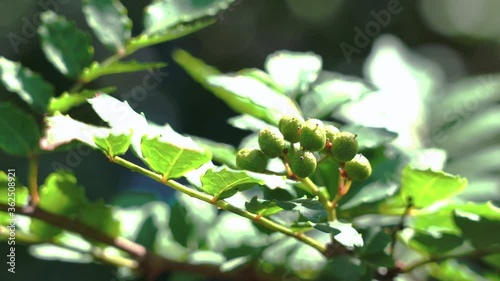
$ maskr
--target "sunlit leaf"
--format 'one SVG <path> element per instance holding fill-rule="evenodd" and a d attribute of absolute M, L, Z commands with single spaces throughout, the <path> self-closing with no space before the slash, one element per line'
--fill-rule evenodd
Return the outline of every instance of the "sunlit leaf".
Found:
<path fill-rule="evenodd" d="M 234 127 L 237 128 L 244 130 L 248 130 L 256 132 L 259 132 L 260 130 L 270 126 L 269 124 L 257 118 L 247 114 L 243 114 L 245 115 L 241 115 L 229 118 L 227 122 Z"/>
<path fill-rule="evenodd" d="M 467 184 L 467 180 L 458 176 L 453 175 L 442 172 L 436 172 L 429 170 L 419 170 L 406 166 L 402 172 L 401 181 L 401 188 L 394 198 L 388 200 L 390 201 L 386 204 L 392 208 L 404 208 L 407 204 L 408 198 L 412 197 L 413 206 L 416 208 L 423 208 L 431 205 L 438 201 L 447 199 L 463 191 Z"/>
<path fill-rule="evenodd" d="M 305 116 L 313 118 L 323 118 L 329 116 L 342 105 L 349 102 L 358 100 L 365 95 L 374 91 L 373 87 L 369 85 L 365 82 L 358 78 L 342 75 L 338 73 L 332 73 L 323 71 L 318 81 L 313 87 L 311 93 L 304 95 L 300 101 Z"/>
<path fill-rule="evenodd" d="M 48 60 L 63 74 L 71 78 L 78 78 L 82 72 L 84 68 L 88 66 L 92 60 L 94 51 L 91 42 L 90 37 L 77 29 L 74 23 L 68 21 L 63 17 L 49 10 L 41 14 L 42 25 L 39 27 L 38 32 L 41 38 L 42 48 Z"/>
<path fill-rule="evenodd" d="M 143 156 L 143 161 L 155 171 L 163 175 L 163 177 L 167 179 L 180 177 L 188 172 L 198 168 L 211 159 L 211 153 L 197 146 L 191 139 L 184 137 L 184 141 L 173 141 L 166 136 L 162 136 L 150 139 L 146 136 L 144 136 L 141 143 L 141 149 Z"/>
<path fill-rule="evenodd" d="M 416 232 L 413 236 L 409 242 L 409 246 L 414 249 L 423 253 L 424 254 L 428 254 L 439 255 L 452 250 L 458 247 L 463 243 L 463 239 L 459 236 L 447 233 L 443 233 L 439 236 L 435 236 L 422 232 Z"/>
<path fill-rule="evenodd" d="M 322 60 L 320 56 L 311 52 L 295 52 L 283 50 L 272 53 L 267 58 L 265 64 L 265 68 L 274 82 L 284 89 L 285 93 L 292 96 L 308 91 L 310 84 L 316 80 L 322 67 Z"/>
<path fill-rule="evenodd" d="M 177 50 L 173 55 L 174 60 L 190 75 L 198 82 L 228 104 L 229 107 L 238 112 L 251 115 L 261 119 L 265 120 L 271 124 L 277 125 L 282 114 L 299 114 L 298 110 L 292 102 L 284 96 L 276 92 L 261 82 L 250 77 L 221 75 L 220 71 L 198 59 L 183 50 Z"/>
<path fill-rule="evenodd" d="M 129 147 L 131 143 L 131 134 L 125 134 L 115 135 L 111 132 L 107 137 L 103 138 L 99 137 L 94 137 L 94 143 L 109 156 L 112 157 L 125 154 Z"/>
<path fill-rule="evenodd" d="M 54 116 L 50 116 L 45 118 L 47 128 L 44 135 L 40 141 L 40 147 L 45 150 L 53 150 L 61 145 L 69 143 L 74 140 L 80 141 L 94 148 L 98 148 L 97 144 L 94 142 L 94 138 L 106 138 L 113 132 L 112 129 L 90 125 L 84 123 L 73 119 L 67 115 L 55 114 Z M 116 131 L 117 135 L 123 132 Z"/>
<path fill-rule="evenodd" d="M 354 229 L 350 223 L 343 223 L 339 221 L 330 222 L 319 224 L 315 224 L 314 228 L 326 233 L 333 233 L 336 241 L 337 241 L 346 247 L 363 247 L 363 240 L 360 234 Z"/>
<path fill-rule="evenodd" d="M 117 0 L 85 0 L 83 2 L 82 9 L 85 15 L 87 23 L 92 29 L 99 40 L 108 48 L 116 52 L 124 52 L 126 41 L 131 38 L 132 21 L 128 17 L 126 8 Z"/>
<path fill-rule="evenodd" d="M 16 156 L 29 156 L 27 155 L 38 150 L 38 142 L 40 135 L 39 129 L 33 116 L 21 110 L 11 103 L 0 103 L 0 127 L 2 128 L 0 131 L 0 149 L 5 152 Z"/>
<path fill-rule="evenodd" d="M 29 194 L 27 187 L 21 184 L 16 176 L 16 171 L 9 172 L 7 169 L 8 175 L 5 171 L 0 171 L 0 202 L 5 204 L 12 205 L 18 207 L 26 206 L 28 202 Z"/>
<path fill-rule="evenodd" d="M 95 90 L 85 89 L 79 92 L 73 93 L 65 92 L 58 97 L 54 97 L 50 99 L 48 107 L 48 112 L 53 114 L 58 111 L 61 113 L 65 113 L 72 108 L 80 105 L 86 102 L 88 98 L 94 97 L 97 93 L 101 93 L 101 92 L 110 94 L 116 90 L 116 87 L 106 87 L 108 88 L 97 89 Z"/>
<path fill-rule="evenodd" d="M 168 33 L 169 30 L 179 24 L 189 22 L 208 16 L 213 16 L 218 12 L 228 7 L 234 0 L 220 0 L 198 1 L 194 0 L 182 1 L 160 0 L 156 0 L 145 8 L 145 13 L 144 25 L 145 27 L 145 34 L 157 34 Z"/>
<path fill-rule="evenodd" d="M 54 94 L 54 90 L 53 86 L 44 80 L 39 74 L 35 73 L 19 64 L 0 56 L 0 79 L 3 85 L 7 90 L 15 93 L 35 110 L 40 113 L 45 113 L 50 99 Z"/>

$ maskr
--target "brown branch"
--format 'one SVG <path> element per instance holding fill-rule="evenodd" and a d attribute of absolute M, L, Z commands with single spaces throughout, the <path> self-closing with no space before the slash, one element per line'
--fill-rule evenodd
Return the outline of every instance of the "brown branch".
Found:
<path fill-rule="evenodd" d="M 218 277 L 230 280 L 256 280 L 251 278 L 255 274 L 244 274 L 240 271 L 228 272 L 221 272 L 217 266 L 211 265 L 205 265 L 191 264 L 167 259 L 149 251 L 141 245 L 121 237 L 112 237 L 102 233 L 98 230 L 83 224 L 81 222 L 59 215 L 50 213 L 39 208 L 30 206 L 20 208 L 16 208 L 16 213 L 38 219 L 71 232 L 77 233 L 89 240 L 94 240 L 109 245 L 113 246 L 131 255 L 138 263 L 138 268 L 131 268 L 136 270 L 150 281 L 156 280 L 154 279 L 164 272 L 168 271 L 189 272 L 187 273 L 201 274 L 205 276 Z M 0 211 L 8 212 L 10 206 L 0 202 Z M 102 261 L 104 257 L 100 256 L 95 258 Z"/>

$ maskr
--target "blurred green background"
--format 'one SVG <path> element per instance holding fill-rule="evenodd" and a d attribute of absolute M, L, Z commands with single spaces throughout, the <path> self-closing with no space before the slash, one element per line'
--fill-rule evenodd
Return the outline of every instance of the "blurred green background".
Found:
<path fill-rule="evenodd" d="M 139 51 L 132 57 L 141 61 L 163 61 L 168 63 L 158 87 L 143 93 L 137 89 L 149 73 L 143 72 L 105 77 L 91 84 L 90 88 L 117 85 L 116 97 L 128 99 L 135 111 L 146 113 L 147 118 L 157 123 L 168 123 L 179 132 L 237 145 L 248 132 L 236 129 L 225 122 L 228 118 L 237 115 L 223 103 L 196 83 L 171 60 L 171 52 L 176 48 L 183 48 L 226 73 L 253 66 L 262 69 L 267 56 L 277 50 L 311 51 L 323 57 L 323 69 L 363 78 L 379 89 L 375 94 L 343 107 L 334 115 L 327 118 L 340 122 L 351 122 L 388 129 L 400 133 L 395 145 L 410 151 L 419 151 L 412 160 L 428 167 L 462 175 L 469 179 L 470 184 L 463 196 L 470 200 L 500 202 L 500 18 L 497 13 L 500 9 L 500 2 L 493 0 L 392 1 L 288 0 L 237 0 L 230 8 L 218 15 L 217 23 L 187 37 Z M 21 62 L 55 85 L 59 94 L 72 85 L 44 57 L 35 31 L 40 11 L 51 9 L 76 22 L 79 28 L 89 31 L 81 11 L 81 1 L 61 0 L 57 1 L 5 0 L 0 3 L 0 55 Z M 91 199 L 102 197 L 108 202 L 116 202 L 123 193 L 134 191 L 148 192 L 169 204 L 176 200 L 171 191 L 156 183 L 110 163 L 97 151 L 83 157 L 65 152 L 41 156 L 40 183 L 59 163 L 71 168 Z M 18 246 L 17 274 L 13 276 L 0 268 L 0 280 L 119 280 L 114 269 L 106 266 L 48 261 L 33 258 L 25 247 Z M 134 22 L 133 35 L 140 34 L 143 8 L 151 1 L 122 0 Z M 26 179 L 27 161 L 0 153 L 0 169 L 15 168 L 22 181 Z M 74 118 L 91 123 L 99 123 L 98 118 L 87 105 L 69 111 Z M 96 51 L 96 60 L 102 60 L 109 55 L 102 45 L 93 40 Z M 27 107 L 2 88 L 0 92 L 0 100 L 12 100 L 22 108 Z M 7 246 L 1 243 L 0 253 Z M 3 254 L 0 263 L 5 264 Z"/>

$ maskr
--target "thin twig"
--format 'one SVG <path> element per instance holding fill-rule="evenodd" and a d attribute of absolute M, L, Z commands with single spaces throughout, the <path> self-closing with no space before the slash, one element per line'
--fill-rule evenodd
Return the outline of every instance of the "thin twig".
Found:
<path fill-rule="evenodd" d="M 33 206 L 37 205 L 39 201 L 38 186 L 38 175 L 39 161 L 39 157 L 38 153 L 34 153 L 29 156 L 28 178 L 28 183 L 29 191 L 31 198 L 30 204 Z"/>

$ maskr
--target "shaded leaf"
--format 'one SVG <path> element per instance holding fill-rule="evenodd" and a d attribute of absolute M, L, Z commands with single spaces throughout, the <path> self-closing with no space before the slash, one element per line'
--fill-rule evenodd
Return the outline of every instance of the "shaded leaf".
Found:
<path fill-rule="evenodd" d="M 17 156 L 28 156 L 30 153 L 38 150 L 38 144 L 40 136 L 39 128 L 33 116 L 19 109 L 11 103 L 0 103 L 0 129 L 0 148 L 7 153 Z"/>
<path fill-rule="evenodd" d="M 379 181 L 373 182 L 367 185 L 362 187 L 360 191 L 347 201 L 341 204 L 339 207 L 340 210 L 347 210 L 358 207 L 362 208 L 364 204 L 367 204 L 376 202 L 392 196 L 397 192 L 398 186 L 393 183 L 386 183 Z"/>
<path fill-rule="evenodd" d="M 165 179 L 177 178 L 182 176 L 186 173 L 193 170 L 210 161 L 211 157 L 211 152 L 200 148 L 191 140 L 184 137 L 185 141 L 174 141 L 164 136 L 149 139 L 147 136 L 144 136 L 141 142 L 141 149 L 143 156 L 142 160 L 153 170 L 163 175 Z"/>
<path fill-rule="evenodd" d="M 443 233 L 438 236 L 430 235 L 426 233 L 417 231 L 413 236 L 409 242 L 409 246 L 414 249 L 424 254 L 439 255 L 452 250 L 460 246 L 463 242 L 463 238 L 459 236 L 447 233 Z"/>
<path fill-rule="evenodd" d="M 68 21 L 62 16 L 60 16 L 49 10 L 41 14 L 42 25 L 39 27 L 38 32 L 41 38 L 42 48 L 48 60 L 63 74 L 71 78 L 78 78 L 82 72 L 84 68 L 88 66 L 92 60 L 94 52 L 89 35 L 82 32 L 77 29 L 74 23 Z"/>
<path fill-rule="evenodd" d="M 17 94 L 20 98 L 32 107 L 36 111 L 40 113 L 45 113 L 50 99 L 54 94 L 54 89 L 52 85 L 44 80 L 42 76 L 24 67 L 20 64 L 9 60 L 3 57 L 0 57 L 0 78 L 2 83 L 6 89 Z"/>
<path fill-rule="evenodd" d="M 78 214 L 77 219 L 81 221 L 84 224 L 95 229 L 97 229 L 104 234 L 112 237 L 116 237 L 120 235 L 120 222 L 113 217 L 112 207 L 105 205 L 103 200 L 99 200 L 94 203 L 86 205 L 82 208 L 78 210 Z"/>
<path fill-rule="evenodd" d="M 38 207 L 48 212 L 70 218 L 76 216 L 79 209 L 89 204 L 85 196 L 83 188 L 78 187 L 76 179 L 72 174 L 64 171 L 60 171 L 49 175 L 40 189 L 39 193 L 40 199 Z M 49 238 L 61 233 L 61 229 L 37 219 L 31 219 L 30 232 L 41 238 Z"/>
<path fill-rule="evenodd" d="M 133 72 L 148 70 L 156 69 L 164 67 L 168 64 L 160 62 L 150 62 L 144 63 L 133 60 L 125 62 L 121 61 L 117 61 L 110 64 L 101 64 L 97 62 L 93 62 L 89 67 L 84 69 L 81 80 L 87 82 L 93 81 L 99 77 L 112 74 L 126 73 Z"/>
<path fill-rule="evenodd" d="M 228 7 L 234 0 L 229 0 L 189 1 L 156 0 L 145 8 L 144 27 L 145 25 L 145 34 L 159 34 L 168 33 L 170 29 L 181 23 L 190 22 L 208 16 L 213 16 L 218 12 Z"/>
<path fill-rule="evenodd" d="M 495 245 L 499 245 L 500 241 L 498 238 L 498 233 L 500 233 L 500 209 L 489 203 L 479 204 L 470 202 L 456 209 L 453 214 L 453 218 L 455 223 L 460 229 L 464 237 L 470 241 L 477 247 L 482 249 L 486 249 Z"/>
<path fill-rule="evenodd" d="M 82 9 L 85 15 L 87 23 L 92 29 L 99 40 L 108 48 L 116 52 L 124 52 L 126 43 L 131 37 L 132 22 L 130 18 L 128 18 L 126 8 L 117 0 L 85 0 L 82 5 Z"/>
<path fill-rule="evenodd" d="M 370 275 L 367 264 L 361 261 L 357 258 L 344 255 L 342 255 L 330 261 L 324 266 L 323 270 L 317 280 L 325 280 L 344 281 L 342 280 L 357 281 L 372 280 L 373 276 Z"/>
<path fill-rule="evenodd" d="M 65 113 L 72 108 L 80 105 L 86 102 L 88 98 L 94 97 L 97 93 L 101 92 L 106 93 L 111 93 L 115 91 L 117 87 L 106 87 L 108 88 L 97 89 L 95 90 L 85 89 L 79 92 L 73 93 L 65 92 L 58 97 L 54 97 L 50 99 L 48 107 L 48 112 L 52 114 L 58 111 L 61 113 Z"/>
<path fill-rule="evenodd" d="M 283 210 L 275 201 L 259 200 L 256 196 L 251 199 L 251 201 L 245 203 L 245 207 L 249 212 L 260 215 L 264 217 L 272 215 L 277 213 Z"/>
<path fill-rule="evenodd" d="M 253 177 L 248 171 L 234 170 L 222 166 L 221 168 L 208 170 L 201 178 L 202 186 L 203 190 L 207 193 L 214 196 L 214 200 L 227 198 L 232 196 L 238 192 L 251 188 L 257 185 L 264 185 L 264 180 Z"/>

